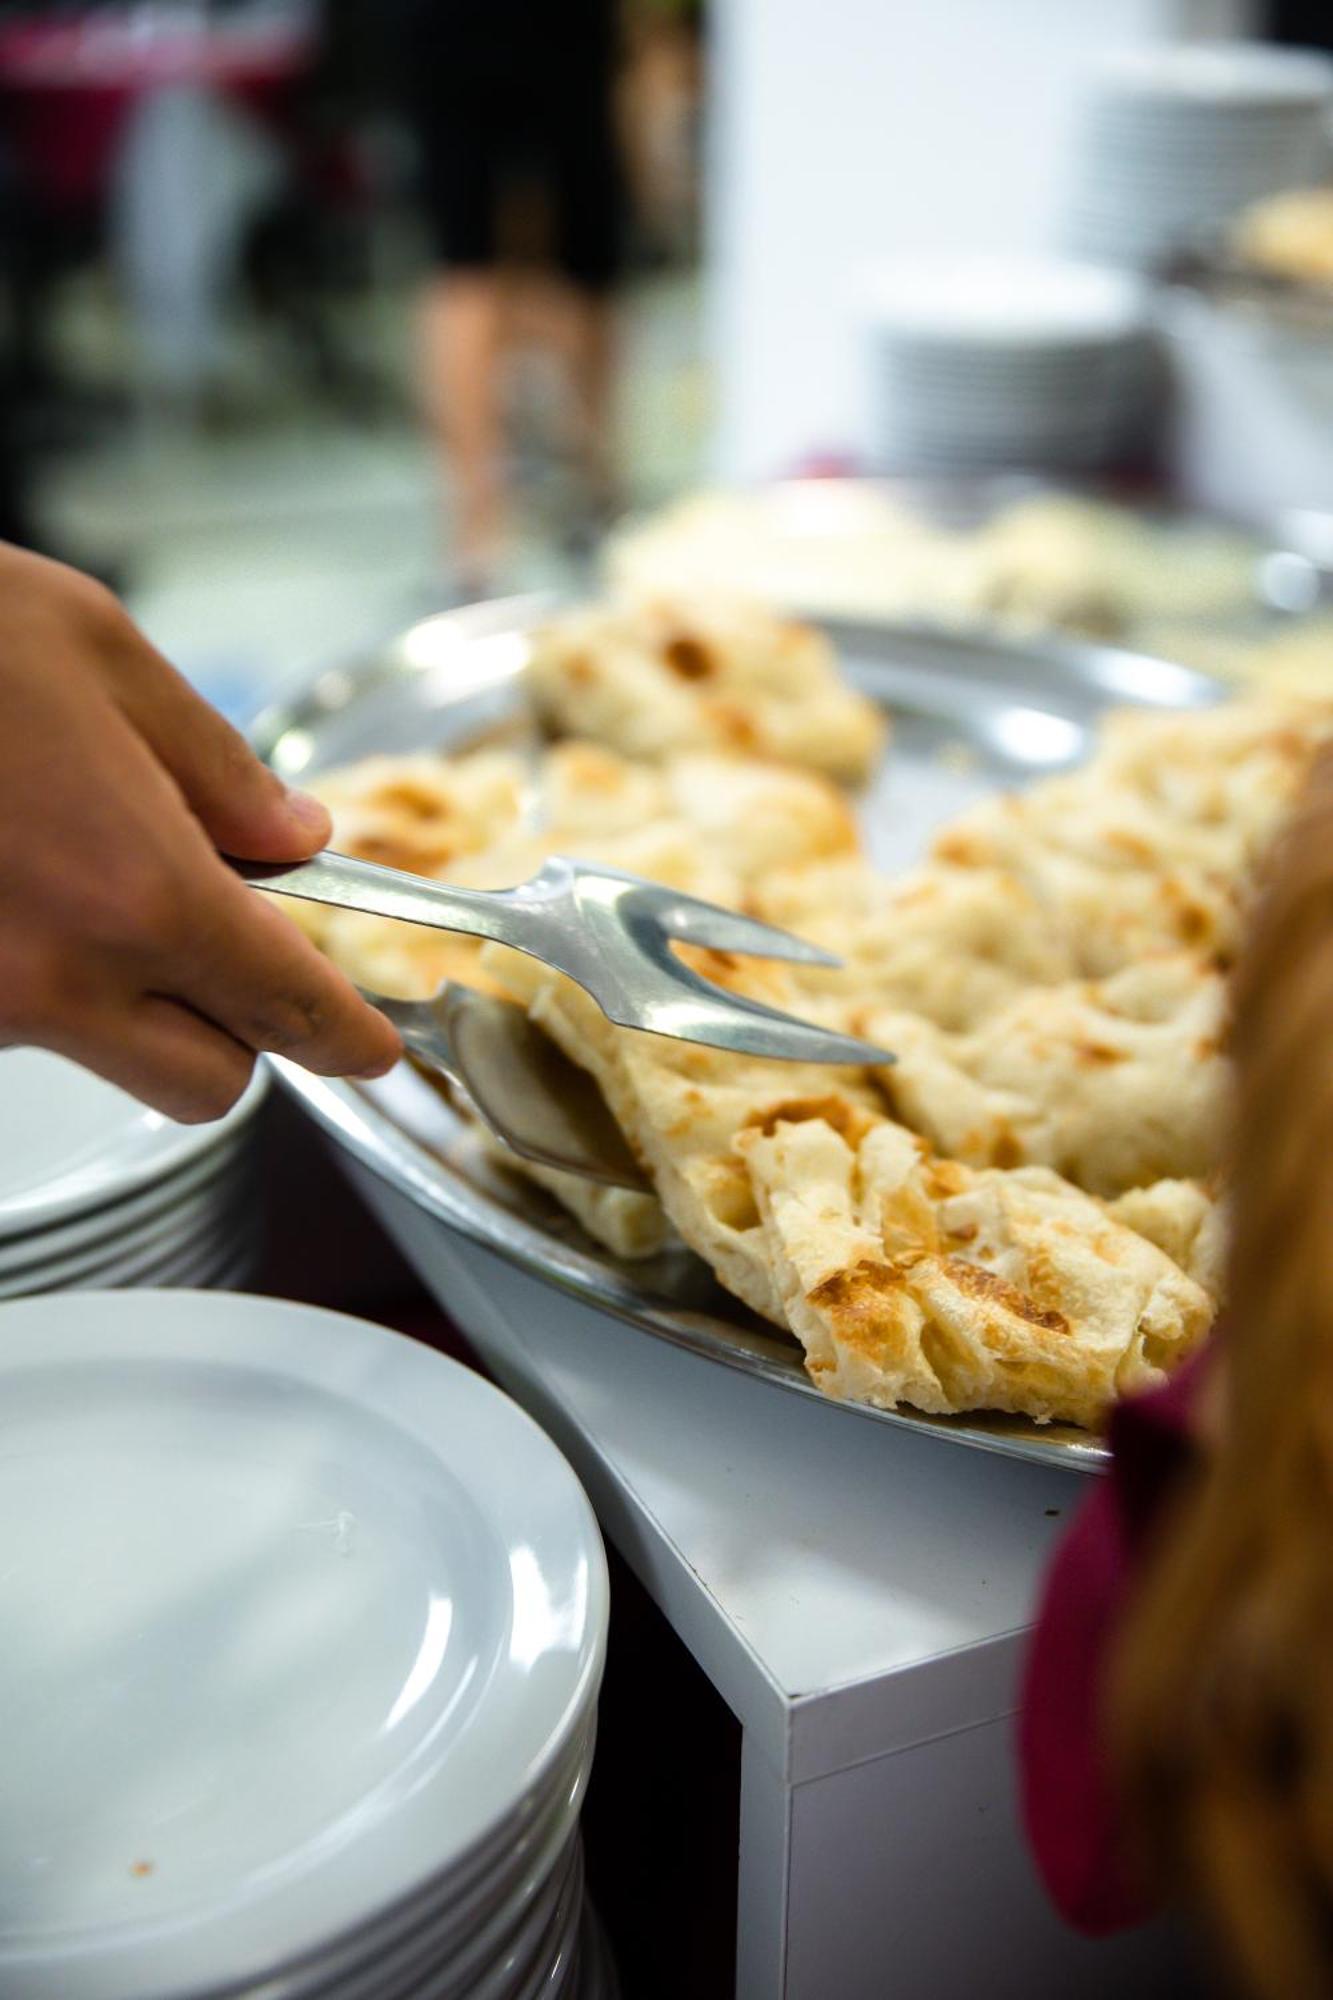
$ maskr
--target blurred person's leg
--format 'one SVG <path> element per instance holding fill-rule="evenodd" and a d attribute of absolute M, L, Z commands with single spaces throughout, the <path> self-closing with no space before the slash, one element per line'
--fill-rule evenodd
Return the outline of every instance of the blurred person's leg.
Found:
<path fill-rule="evenodd" d="M 498 270 L 481 266 L 445 268 L 431 281 L 422 307 L 421 364 L 427 415 L 452 487 L 456 522 L 454 557 L 460 586 L 482 595 L 490 586 L 502 552 L 506 523 L 506 499 L 503 476 L 503 421 L 500 377 L 505 325 L 505 293 Z"/>
<path fill-rule="evenodd" d="M 616 432 L 616 395 L 619 353 L 617 311 L 610 292 L 590 290 L 570 282 L 560 286 L 554 321 L 567 367 L 573 405 L 575 450 L 590 507 L 598 515 L 614 507 L 618 499 L 619 471 Z"/>
<path fill-rule="evenodd" d="M 703 69 L 696 7 L 678 5 L 671 10 L 631 9 L 626 56 L 617 92 L 618 123 L 629 193 L 629 231 L 636 263 L 653 268 L 667 267 L 690 255 L 696 235 L 696 140 Z"/>

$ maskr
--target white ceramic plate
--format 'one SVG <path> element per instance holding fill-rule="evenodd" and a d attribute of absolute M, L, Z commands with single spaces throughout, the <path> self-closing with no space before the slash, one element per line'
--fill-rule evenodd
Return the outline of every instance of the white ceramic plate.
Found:
<path fill-rule="evenodd" d="M 166 1288 L 239 1289 L 240 1279 L 232 1274 L 249 1272 L 253 1258 L 244 1232 L 234 1223 L 220 1228 L 207 1239 L 158 1260 L 127 1269 L 114 1278 L 100 1274 L 59 1290 L 96 1291 L 106 1289 L 126 1290 L 138 1287 Z"/>
<path fill-rule="evenodd" d="M 498 1962 L 472 1985 L 460 1988 L 449 1970 L 428 1974 L 408 1987 L 385 1986 L 372 2000 L 550 2000 L 562 1991 L 566 1970 L 577 1949 L 584 1889 L 582 1850 L 576 1845 L 558 1879 L 546 1889 L 540 1908 L 533 1911 L 520 1936 L 512 1941 Z"/>
<path fill-rule="evenodd" d="M 76 1216 L 70 1221 L 0 1241 L 0 1277 L 26 1265 L 85 1252 L 97 1247 L 112 1249 L 188 1198 L 228 1174 L 242 1174 L 248 1169 L 241 1157 L 252 1135 L 243 1129 L 226 1137 L 183 1168 L 149 1184 L 133 1196 Z"/>
<path fill-rule="evenodd" d="M 258 1259 L 248 1247 L 240 1255 L 228 1259 L 224 1264 L 205 1270 L 198 1276 L 188 1281 L 192 1287 L 223 1292 L 244 1292 L 253 1285 L 258 1267 Z"/>
<path fill-rule="evenodd" d="M 585 1895 L 581 1916 L 578 1954 L 579 2000 L 613 2000 L 618 1989 L 610 1944 L 598 1914 L 590 1898 Z"/>
<path fill-rule="evenodd" d="M 138 1284 L 194 1284 L 196 1272 L 210 1272 L 236 1262 L 243 1249 L 249 1249 L 257 1234 L 253 1217 L 245 1203 L 234 1199 L 200 1214 L 191 1230 L 175 1232 L 163 1240 L 129 1247 L 122 1252 L 82 1262 L 57 1273 L 45 1271 L 8 1276 L 0 1285 L 0 1302 L 68 1290 L 122 1289 Z"/>
<path fill-rule="evenodd" d="M 480 1377 L 387 1330 L 311 1308 L 219 1293 L 114 1292 L 23 1301 L 0 1309 L 0 1603 L 6 1636 L 0 1671 L 0 1990 L 8 2000 L 152 2000 L 247 1981 L 355 1926 L 459 1864 L 551 1767 L 593 1698 L 604 1651 L 607 1578 L 596 1526 L 573 1474 L 536 1426 Z"/>
<path fill-rule="evenodd" d="M 393 1983 L 402 1984 L 404 1964 L 426 1962 L 439 1967 L 504 1906 L 514 1902 L 524 1881 L 543 1882 L 570 1836 L 586 1792 L 595 1739 L 595 1718 L 580 1725 L 557 1766 L 540 1789 L 475 1852 L 465 1869 L 452 1871 L 444 1883 L 428 1882 L 416 1894 L 318 1954 L 315 1959 L 266 1980 L 263 2000 L 359 2000 L 363 1992 L 378 1994 L 385 1975 L 397 1968 Z"/>
<path fill-rule="evenodd" d="M 868 316 L 882 336 L 918 342 L 936 340 L 951 347 L 969 341 L 982 353 L 991 343 L 1005 350 L 1025 348 L 1033 350 L 1112 346 L 1145 333 L 1151 324 L 1143 287 L 1123 274 L 1069 261 L 974 256 L 900 259 L 874 266 L 865 281 Z"/>
<path fill-rule="evenodd" d="M 327 2000 L 385 2000 L 427 1991 L 438 2000 L 508 2000 L 522 1984 L 557 1946 L 553 1931 L 565 1906 L 576 1861 L 577 1829 L 566 1829 L 562 1846 L 542 1880 L 526 1893 L 522 1904 L 510 1902 L 456 1954 L 436 1953 L 426 1943 L 413 1956 L 388 1960 L 369 1977 L 353 1986 L 338 1984 L 327 1989 Z M 319 2000 L 326 2000 L 326 1989 L 320 1989 Z"/>
<path fill-rule="evenodd" d="M 1223 43 L 1173 43 L 1116 50 L 1099 58 L 1095 69 L 1096 85 L 1108 94 L 1123 94 L 1138 102 L 1157 100 L 1173 106 L 1235 110 L 1239 106 L 1325 104 L 1333 99 L 1333 62 L 1321 52 L 1250 42 Z"/>
<path fill-rule="evenodd" d="M 0 1269 L 0 1299 L 20 1297 L 78 1283 L 86 1287 L 102 1273 L 109 1285 L 127 1283 L 127 1274 L 185 1256 L 217 1238 L 224 1229 L 234 1232 L 247 1209 L 245 1175 L 233 1173 L 218 1177 L 158 1213 L 150 1216 L 137 1228 L 75 1249 L 64 1255 Z"/>
<path fill-rule="evenodd" d="M 138 1284 L 195 1283 L 193 1272 L 232 1266 L 251 1243 L 254 1234 L 248 1217 L 233 1205 L 206 1219 L 196 1231 L 167 1241 L 92 1260 L 62 1271 L 25 1273 L 0 1285 L 0 1303 L 71 1290 L 123 1289 Z"/>
<path fill-rule="evenodd" d="M 207 1125 L 180 1126 L 74 1064 L 40 1049 L 0 1050 L 0 1241 L 40 1228 L 130 1194 L 190 1162 L 241 1127 L 256 1110 L 268 1085 L 267 1071 L 262 1065 L 238 1105 L 223 1119 Z"/>
<path fill-rule="evenodd" d="M 467 1900 L 386 1941 L 381 1951 L 323 1983 L 309 1982 L 300 1989 L 301 2000 L 377 2000 L 384 1987 L 406 1991 L 428 1978 L 469 1999 L 505 1958 L 528 1963 L 549 1918 L 556 1884 L 568 1862 L 591 1767 L 588 1755 L 572 1779 L 562 1784 L 530 1841 L 512 1858 L 501 1854 L 492 1882 L 479 1885 Z M 544 1903 L 546 1916 L 535 1914 Z"/>

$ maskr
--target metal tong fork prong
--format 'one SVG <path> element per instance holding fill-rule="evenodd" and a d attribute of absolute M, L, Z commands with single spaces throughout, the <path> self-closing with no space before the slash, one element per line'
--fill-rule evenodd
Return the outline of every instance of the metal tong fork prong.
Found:
<path fill-rule="evenodd" d="M 891 1054 L 856 1038 L 839 1034 L 730 992 L 686 966 L 672 949 L 673 941 L 814 965 L 836 966 L 840 961 L 784 931 L 613 869 L 555 856 L 533 878 L 508 890 L 481 891 L 426 879 L 329 851 L 295 865 L 231 861 L 238 874 L 253 885 L 296 897 L 486 938 L 527 952 L 571 976 L 616 1024 L 758 1057 L 859 1066 L 892 1062 Z"/>

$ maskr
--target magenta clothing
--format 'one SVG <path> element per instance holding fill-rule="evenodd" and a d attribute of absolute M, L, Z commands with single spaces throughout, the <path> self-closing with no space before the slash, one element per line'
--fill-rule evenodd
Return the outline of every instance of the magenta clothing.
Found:
<path fill-rule="evenodd" d="M 1160 1390 L 1120 1405 L 1109 1429 L 1113 1468 L 1080 1509 L 1049 1570 L 1026 1667 L 1019 1727 L 1022 1805 L 1029 1842 L 1049 1892 L 1067 1922 L 1097 1936 L 1146 1920 L 1153 1913 L 1150 1901 L 1135 1886 L 1126 1856 L 1102 1745 L 1101 1717 L 1107 1664 L 1143 1555 L 1166 1500 L 1195 1453 L 1193 1415 L 1207 1360 L 1206 1349 Z"/>

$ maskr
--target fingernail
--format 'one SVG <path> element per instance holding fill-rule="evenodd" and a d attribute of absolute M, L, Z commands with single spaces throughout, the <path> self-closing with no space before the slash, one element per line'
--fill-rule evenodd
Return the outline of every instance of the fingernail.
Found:
<path fill-rule="evenodd" d="M 375 1081 L 380 1079 L 389 1073 L 396 1065 L 399 1058 L 395 1055 L 387 1060 L 383 1061 L 372 1067 L 358 1072 L 353 1073 L 354 1080 Z"/>
<path fill-rule="evenodd" d="M 327 809 L 318 799 L 306 792 L 293 788 L 287 788 L 285 804 L 294 818 L 311 830 L 322 830 L 327 826 L 329 817 Z"/>

